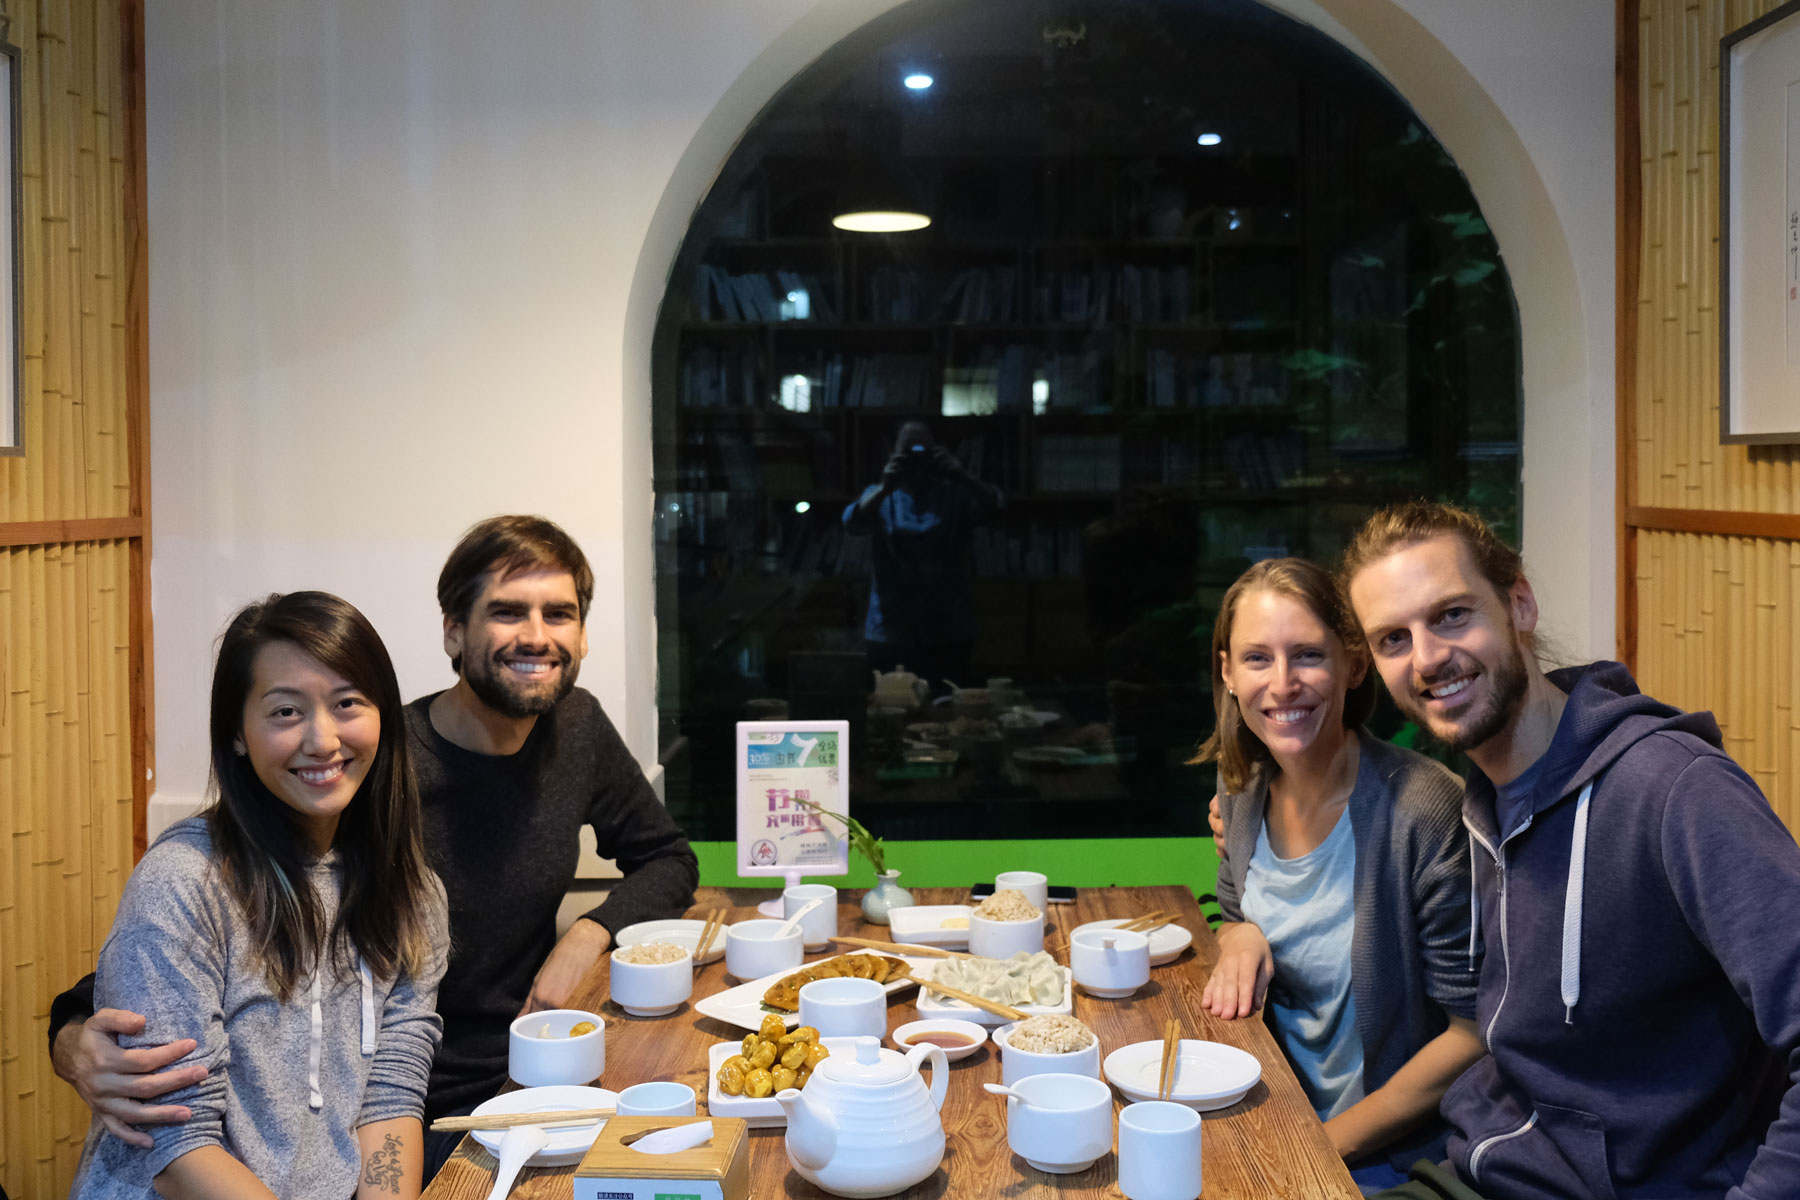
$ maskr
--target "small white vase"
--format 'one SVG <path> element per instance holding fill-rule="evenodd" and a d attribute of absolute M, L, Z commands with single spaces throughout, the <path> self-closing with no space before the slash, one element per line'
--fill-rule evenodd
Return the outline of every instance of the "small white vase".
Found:
<path fill-rule="evenodd" d="M 891 909 L 913 906 L 915 902 L 911 893 L 897 884 L 899 870 L 888 870 L 879 876 L 875 886 L 862 897 L 861 906 L 865 918 L 870 924 L 889 925 L 889 913 Z"/>

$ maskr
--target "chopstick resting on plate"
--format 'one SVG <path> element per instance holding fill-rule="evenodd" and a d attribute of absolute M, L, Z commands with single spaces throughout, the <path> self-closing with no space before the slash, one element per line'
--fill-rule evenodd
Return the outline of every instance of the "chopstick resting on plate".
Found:
<path fill-rule="evenodd" d="M 1162 1054 L 1160 1065 L 1157 1099 L 1162 1100 L 1172 1097 L 1176 1074 L 1179 1060 L 1181 1033 L 1179 1021 L 1171 1018 L 1165 1024 Z"/>
<path fill-rule="evenodd" d="M 863 948 L 919 957 L 972 959 L 978 956 L 918 944 L 887 942 L 850 936 L 835 936 L 830 940 Z"/>
<path fill-rule="evenodd" d="M 1119 930 L 1148 933 L 1172 921 L 1175 915 L 1164 910 L 1157 910 L 1113 927 Z"/>
<path fill-rule="evenodd" d="M 507 1129 L 531 1125 L 546 1127 L 568 1126 L 593 1123 L 616 1115 L 614 1107 L 528 1113 L 475 1115 L 438 1118 L 429 1127 L 430 1132 L 463 1132 Z"/>
<path fill-rule="evenodd" d="M 722 928 L 726 911 L 725 907 L 718 907 L 709 911 L 694 953 L 696 963 L 706 954 Z"/>
<path fill-rule="evenodd" d="M 913 976 L 907 976 L 915 981 L 919 986 L 963 1002 L 987 1012 L 1015 1021 L 1025 1019 L 1028 1014 L 1014 1007 L 986 999 L 963 990 Z M 890 976 L 890 981 L 895 977 Z"/>

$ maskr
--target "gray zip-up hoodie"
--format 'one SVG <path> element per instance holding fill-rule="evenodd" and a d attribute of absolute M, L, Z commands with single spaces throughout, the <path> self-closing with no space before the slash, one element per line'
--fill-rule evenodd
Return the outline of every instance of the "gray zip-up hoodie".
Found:
<path fill-rule="evenodd" d="M 211 1071 L 204 1081 L 163 1098 L 192 1108 L 194 1118 L 182 1125 L 144 1127 L 156 1143 L 145 1151 L 108 1136 L 97 1120 L 91 1126 L 71 1196 L 139 1199 L 155 1195 L 152 1180 L 176 1158 L 206 1145 L 222 1146 L 283 1200 L 340 1199 L 354 1194 L 362 1161 L 355 1130 L 364 1124 L 421 1113 L 432 1056 L 442 1034 L 434 999 L 448 949 L 445 901 L 438 882 L 428 916 L 433 955 L 419 976 L 378 980 L 359 958 L 347 973 L 327 958 L 311 977 L 303 978 L 285 1004 L 278 1001 L 254 955 L 246 924 L 218 877 L 206 821 L 196 818 L 177 823 L 158 838 L 132 873 L 98 962 L 97 1006 L 130 1009 L 147 1017 L 143 1034 L 121 1040 L 125 1046 L 157 1045 L 192 1037 L 199 1047 L 175 1065 L 204 1064 Z M 341 891 L 335 851 L 316 862 L 309 874 L 330 921 Z"/>

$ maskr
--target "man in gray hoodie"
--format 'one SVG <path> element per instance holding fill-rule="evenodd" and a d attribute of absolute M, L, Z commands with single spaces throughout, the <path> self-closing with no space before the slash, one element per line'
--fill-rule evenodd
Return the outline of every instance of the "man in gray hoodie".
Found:
<path fill-rule="evenodd" d="M 1545 674 L 1532 651 L 1538 606 L 1517 554 L 1471 513 L 1414 502 L 1372 516 L 1348 551 L 1342 577 L 1382 678 L 1402 711 L 1472 761 L 1462 816 L 1469 833 L 1478 928 L 1487 946 L 1477 991 L 1477 1023 L 1489 1051 L 1444 1096 L 1451 1162 L 1460 1176 L 1496 1200 L 1596 1197 L 1775 1199 L 1800 1196 L 1800 925 L 1786 915 L 1800 889 L 1800 850 L 1752 780 L 1724 752 L 1711 715 L 1684 712 L 1640 694 L 1624 666 L 1606 661 Z"/>

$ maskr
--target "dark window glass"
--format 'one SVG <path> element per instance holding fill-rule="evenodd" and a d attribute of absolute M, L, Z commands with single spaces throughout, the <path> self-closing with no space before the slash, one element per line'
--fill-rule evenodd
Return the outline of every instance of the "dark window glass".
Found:
<path fill-rule="evenodd" d="M 1214 774 L 1184 763 L 1213 723 L 1204 649 L 1222 591 L 1249 562 L 1288 553 L 1331 562 L 1361 519 L 1385 502 L 1424 495 L 1468 504 L 1517 533 L 1520 417 L 1518 323 L 1505 270 L 1464 178 L 1408 106 L 1350 53 L 1304 26 L 1245 0 L 986 0 L 980 5 L 919 0 L 873 23 L 797 78 L 753 123 L 693 220 L 658 321 L 654 384 L 659 696 L 670 808 L 696 838 L 733 838 L 733 724 L 773 715 L 846 718 L 852 725 L 852 804 L 883 836 L 973 838 L 1199 834 Z M 834 229 L 834 216 L 875 207 L 925 213 L 929 227 L 886 235 Z"/>

